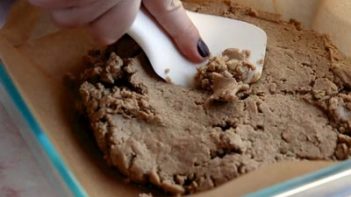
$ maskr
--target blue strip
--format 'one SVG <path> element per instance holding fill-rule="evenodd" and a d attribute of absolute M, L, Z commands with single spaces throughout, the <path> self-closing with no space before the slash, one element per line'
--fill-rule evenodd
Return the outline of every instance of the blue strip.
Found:
<path fill-rule="evenodd" d="M 85 191 L 77 181 L 74 176 L 71 172 L 66 166 L 56 150 L 53 145 L 43 131 L 25 103 L 9 76 L 4 66 L 0 63 L 0 81 L 4 86 L 7 92 L 10 96 L 16 107 L 21 114 L 24 119 L 29 126 L 33 134 L 34 134 L 42 149 L 48 157 L 50 159 L 51 163 L 66 184 L 67 186 L 74 196 L 79 197 L 83 197 L 88 196 Z"/>

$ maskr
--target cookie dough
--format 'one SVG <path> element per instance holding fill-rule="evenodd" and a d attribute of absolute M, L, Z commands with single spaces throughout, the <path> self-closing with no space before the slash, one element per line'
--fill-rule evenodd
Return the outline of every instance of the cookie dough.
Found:
<path fill-rule="evenodd" d="M 249 55 L 250 57 L 250 52 L 245 50 L 243 51 L 234 48 L 230 48 L 223 51 L 222 55 L 210 58 L 209 62 L 198 69 L 197 77 L 196 75 L 195 79 L 198 87 L 205 90 L 209 90 L 213 94 L 207 99 L 206 104 L 209 105 L 213 101 L 218 101 L 229 102 L 234 101 L 238 99 L 238 97 L 242 97 L 249 93 L 249 84 L 244 82 L 248 82 L 249 73 L 255 71 L 256 67 L 248 61 Z"/>
<path fill-rule="evenodd" d="M 87 67 L 81 77 L 80 95 L 85 113 L 88 117 L 98 144 L 107 162 L 118 169 L 132 181 L 140 183 L 150 183 L 171 194 L 186 194 L 210 189 L 258 168 L 263 165 L 267 165 L 284 160 L 338 160 L 347 159 L 351 154 L 351 95 L 349 91 L 351 84 L 351 63 L 332 45 L 327 37 L 308 30 L 304 30 L 294 21 L 290 23 L 282 21 L 278 16 L 238 5 L 233 1 L 204 1 L 188 0 L 183 3 L 189 9 L 200 12 L 219 15 L 242 20 L 258 25 L 268 33 L 268 47 L 262 78 L 256 83 L 244 88 L 238 84 L 239 90 L 249 91 L 249 94 L 230 94 L 230 99 L 235 98 L 235 102 L 215 102 L 205 108 L 206 101 L 214 92 L 196 89 L 188 89 L 168 84 L 158 78 L 150 71 L 147 59 L 142 53 L 122 59 L 115 53 L 110 50 L 91 53 Z M 225 83 L 212 86 L 216 89 L 227 89 Z M 224 76 L 215 74 L 213 83 Z M 226 99 L 226 96 L 216 94 L 215 99 Z"/>

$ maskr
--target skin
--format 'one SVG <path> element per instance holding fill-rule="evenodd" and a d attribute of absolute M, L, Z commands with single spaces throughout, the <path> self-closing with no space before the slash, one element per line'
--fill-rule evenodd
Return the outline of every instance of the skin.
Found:
<path fill-rule="evenodd" d="M 182 54 L 191 61 L 199 63 L 203 61 L 207 58 L 201 56 L 198 50 L 198 45 L 200 38 L 199 32 L 188 17 L 184 9 L 179 0 L 28 0 L 32 4 L 48 10 L 51 14 L 55 22 L 60 25 L 66 27 L 72 27 L 85 26 L 98 41 L 103 44 L 111 44 L 119 39 L 128 29 L 134 20 L 138 11 L 141 6 L 145 7 L 155 19 L 164 29 L 173 40 Z"/>

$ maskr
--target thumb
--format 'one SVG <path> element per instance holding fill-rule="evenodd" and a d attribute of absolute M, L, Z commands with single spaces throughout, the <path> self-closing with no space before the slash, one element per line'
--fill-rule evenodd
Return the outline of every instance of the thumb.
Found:
<path fill-rule="evenodd" d="M 196 62 L 202 62 L 211 54 L 206 44 L 202 40 L 198 31 L 190 19 L 187 15 L 185 10 L 179 0 L 144 0 L 143 3 L 146 8 L 154 17 L 165 30 L 173 40 L 180 51 L 183 55 L 191 61 Z"/>

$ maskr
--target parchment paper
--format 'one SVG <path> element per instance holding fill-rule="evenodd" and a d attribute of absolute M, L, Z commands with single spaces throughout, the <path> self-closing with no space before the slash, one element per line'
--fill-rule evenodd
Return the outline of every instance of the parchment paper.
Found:
<path fill-rule="evenodd" d="M 69 72 L 76 72 L 81 69 L 82 56 L 91 48 L 97 47 L 92 40 L 82 29 L 68 30 L 59 30 L 51 23 L 47 14 L 30 6 L 23 1 L 18 1 L 13 9 L 8 22 L 0 33 L 0 56 L 18 89 L 33 113 L 69 168 L 90 196 L 136 196 L 140 193 L 148 190 L 130 183 L 126 183 L 116 170 L 107 167 L 88 128 L 78 124 L 77 114 L 74 113 L 73 98 L 74 94 L 64 85 L 63 76 Z M 285 162 L 264 167 L 254 172 L 239 178 L 210 191 L 198 194 L 195 196 L 235 196 L 254 191 L 318 169 L 333 164 L 329 162 Z M 269 5 L 270 1 L 264 6 L 270 9 L 275 6 Z"/>

